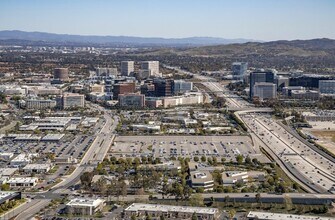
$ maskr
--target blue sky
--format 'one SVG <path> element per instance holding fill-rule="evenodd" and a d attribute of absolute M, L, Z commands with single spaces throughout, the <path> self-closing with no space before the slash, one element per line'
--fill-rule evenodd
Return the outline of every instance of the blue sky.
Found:
<path fill-rule="evenodd" d="M 306 39 L 326 37 L 335 39 L 335 0 L 0 0 L 0 30 L 18 30 L 87 35 L 119 35 L 153 37 L 178 37 L 205 36 L 229 38 L 242 38 L 262 40 L 297 39 Z"/>

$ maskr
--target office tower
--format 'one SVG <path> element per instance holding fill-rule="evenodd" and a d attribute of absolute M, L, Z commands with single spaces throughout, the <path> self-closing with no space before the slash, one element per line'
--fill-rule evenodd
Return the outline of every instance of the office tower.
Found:
<path fill-rule="evenodd" d="M 319 83 L 319 90 L 320 94 L 325 95 L 335 95 L 335 80 L 320 80 Z"/>
<path fill-rule="evenodd" d="M 263 82 L 257 82 L 254 86 L 254 92 L 253 97 L 257 97 L 261 100 L 268 99 L 272 99 L 276 98 L 277 94 L 277 91 L 276 84 Z"/>
<path fill-rule="evenodd" d="M 232 65 L 232 69 L 233 79 L 236 80 L 243 80 L 243 79 L 247 72 L 248 64 L 249 63 L 243 62 L 234 62 Z"/>
<path fill-rule="evenodd" d="M 124 107 L 144 107 L 145 103 L 145 95 L 141 94 L 129 93 L 131 94 L 120 94 L 118 97 L 119 102 L 119 106 Z"/>
<path fill-rule="evenodd" d="M 64 93 L 61 101 L 63 109 L 71 108 L 76 107 L 84 107 L 84 95 L 75 93 Z"/>
<path fill-rule="evenodd" d="M 252 72 L 250 75 L 250 99 L 252 99 L 254 95 L 254 85 L 257 83 L 264 82 L 271 83 L 275 83 L 275 73 L 271 71 L 261 71 L 259 72 Z"/>
<path fill-rule="evenodd" d="M 117 68 L 102 68 L 98 67 L 97 69 L 96 67 L 96 75 L 99 76 L 110 76 L 114 75 L 114 76 L 118 75 Z"/>
<path fill-rule="evenodd" d="M 55 68 L 54 71 L 54 79 L 57 80 L 62 81 L 60 82 L 67 81 L 69 80 L 68 68 Z"/>
<path fill-rule="evenodd" d="M 134 93 L 135 91 L 135 83 L 131 82 L 127 83 L 120 83 L 114 84 L 113 89 L 113 98 L 114 100 L 118 100 L 118 96 L 121 94 L 123 94 Z"/>
<path fill-rule="evenodd" d="M 141 64 L 141 70 L 143 71 L 147 71 L 149 72 L 149 76 L 158 76 L 160 75 L 159 68 L 159 61 L 143 61 Z"/>
<path fill-rule="evenodd" d="M 121 64 L 121 75 L 124 76 L 128 76 L 132 73 L 134 72 L 134 61 L 122 61 Z"/>
<path fill-rule="evenodd" d="M 173 83 L 172 88 L 173 90 L 173 94 L 177 95 L 176 94 L 188 92 L 193 90 L 193 82 L 187 82 L 183 80 L 174 80 Z"/>
<path fill-rule="evenodd" d="M 159 97 L 172 96 L 172 80 L 168 79 L 155 79 L 153 83 L 155 86 L 155 96 Z"/>

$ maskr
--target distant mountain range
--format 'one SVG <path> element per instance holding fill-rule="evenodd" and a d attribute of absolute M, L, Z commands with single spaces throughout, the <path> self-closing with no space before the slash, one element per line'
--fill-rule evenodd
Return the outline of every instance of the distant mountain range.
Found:
<path fill-rule="evenodd" d="M 20 44 L 55 44 L 60 43 L 68 45 L 72 43 L 85 45 L 90 44 L 112 46 L 118 45 L 119 46 L 199 46 L 222 45 L 238 43 L 255 42 L 261 42 L 249 39 L 229 39 L 209 37 L 200 37 L 178 38 L 168 38 L 146 37 L 120 36 L 105 36 L 83 35 L 79 35 L 57 34 L 41 32 L 29 32 L 14 30 L 5 30 L 0 32 L 0 41 L 5 44 L 13 42 Z"/>

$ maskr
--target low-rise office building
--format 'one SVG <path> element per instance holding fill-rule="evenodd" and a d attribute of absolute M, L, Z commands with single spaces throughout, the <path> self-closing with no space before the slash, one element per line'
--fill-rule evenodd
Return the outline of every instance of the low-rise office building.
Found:
<path fill-rule="evenodd" d="M 125 209 L 123 215 L 123 219 L 131 219 L 132 216 L 141 217 L 148 215 L 155 219 L 159 219 L 162 215 L 166 219 L 191 219 L 193 215 L 196 215 L 197 219 L 204 219 L 211 220 L 219 218 L 219 210 L 215 208 L 196 207 L 186 206 L 176 206 L 168 205 L 150 204 L 134 203 Z"/>
<path fill-rule="evenodd" d="M 36 185 L 38 182 L 38 178 L 32 177 L 12 177 L 14 178 L 10 178 L 7 182 L 7 184 L 9 184 L 11 188 L 30 188 L 36 186 Z"/>
<path fill-rule="evenodd" d="M 11 166 L 16 167 L 22 167 L 28 164 L 33 161 L 32 160 L 33 158 L 38 156 L 38 154 L 27 154 L 24 153 L 20 154 L 13 159 L 10 163 Z"/>
<path fill-rule="evenodd" d="M 97 212 L 102 210 L 105 204 L 105 201 L 101 199 L 89 199 L 77 198 L 72 200 L 66 204 L 66 211 L 68 214 L 81 215 L 93 215 Z"/>
<path fill-rule="evenodd" d="M 250 211 L 246 217 L 250 220 L 277 220 L 290 219 L 295 220 L 293 219 L 306 220 L 330 220 L 334 218 L 326 217 L 315 216 L 299 215 L 292 214 L 278 213 L 261 212 L 255 211 Z"/>
<path fill-rule="evenodd" d="M 8 202 L 14 200 L 20 200 L 21 198 L 21 192 L 17 192 L 5 191 L 0 191 L 0 205 Z"/>
<path fill-rule="evenodd" d="M 34 173 L 47 173 L 51 168 L 52 170 L 53 165 L 49 163 L 44 163 L 46 164 L 27 164 L 24 168 L 23 166 L 23 170 L 24 172 L 29 174 Z"/>
<path fill-rule="evenodd" d="M 203 191 L 208 191 L 213 190 L 214 185 L 214 181 L 212 176 L 210 172 L 208 171 L 192 171 L 194 172 L 190 172 L 190 179 L 191 187 L 195 189 L 199 188 L 203 188 L 205 190 Z"/>

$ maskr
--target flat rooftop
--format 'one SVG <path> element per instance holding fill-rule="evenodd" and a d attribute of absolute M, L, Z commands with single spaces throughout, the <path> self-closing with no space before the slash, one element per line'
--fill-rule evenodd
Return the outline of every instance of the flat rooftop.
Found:
<path fill-rule="evenodd" d="M 135 212 L 140 211 L 146 211 L 153 212 L 157 211 L 162 212 L 175 212 L 190 213 L 207 214 L 214 214 L 218 212 L 218 209 L 214 208 L 195 207 L 187 206 L 175 206 L 167 205 L 153 204 L 133 203 L 133 204 L 126 208 L 125 211 L 131 211 Z"/>
<path fill-rule="evenodd" d="M 70 206 L 80 206 L 91 207 L 95 207 L 99 205 L 105 201 L 101 199 L 94 199 L 76 198 L 74 199 L 73 199 L 65 205 Z"/>
<path fill-rule="evenodd" d="M 322 217 L 314 216 L 298 215 L 286 214 L 280 213 L 276 213 L 260 212 L 250 211 L 247 216 L 247 218 L 256 218 L 262 220 L 270 219 L 273 220 L 292 219 L 307 220 L 334 220 L 334 218 L 330 217 Z"/>

